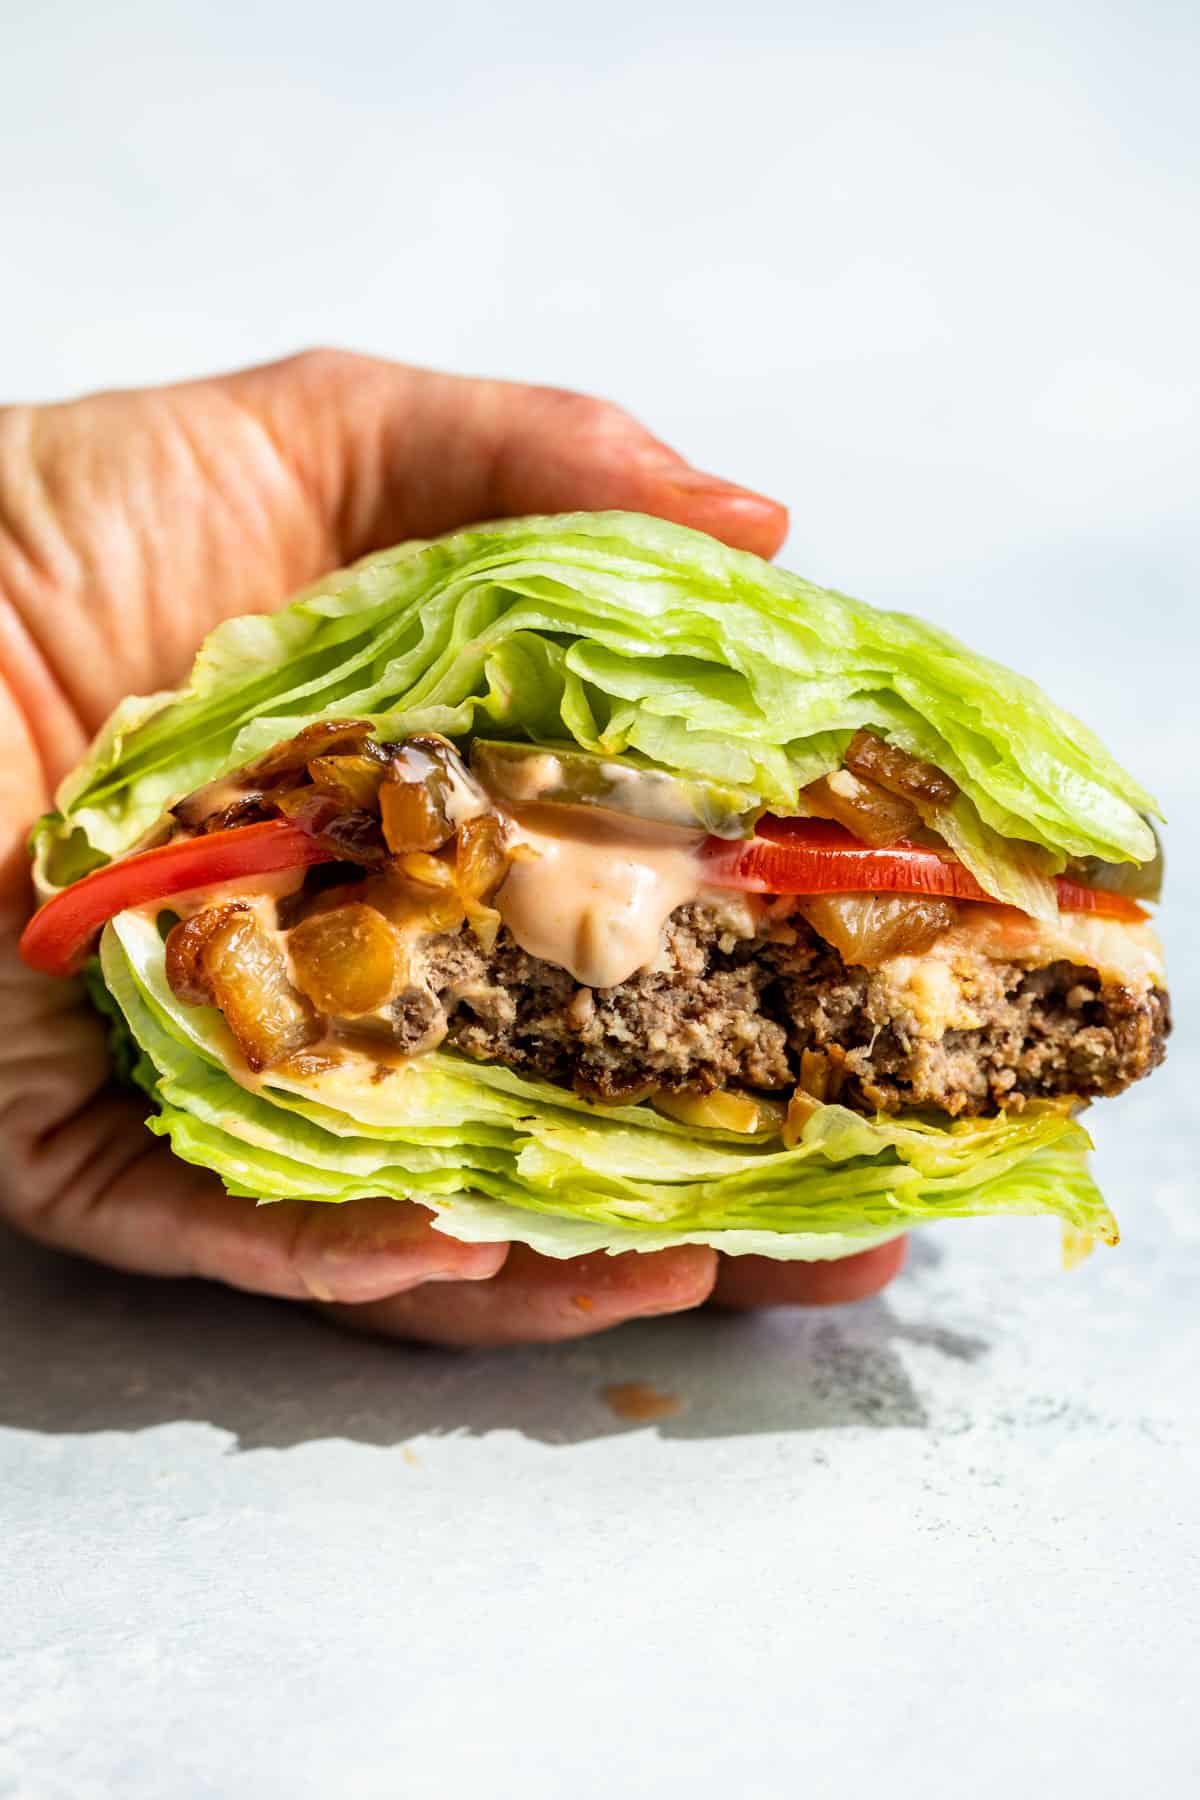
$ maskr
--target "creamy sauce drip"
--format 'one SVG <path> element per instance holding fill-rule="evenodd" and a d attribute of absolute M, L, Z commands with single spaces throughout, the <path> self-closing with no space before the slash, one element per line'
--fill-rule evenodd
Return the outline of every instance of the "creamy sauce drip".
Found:
<path fill-rule="evenodd" d="M 698 852 L 704 836 L 589 809 L 546 808 L 529 807 L 512 824 L 512 838 L 517 854 L 493 902 L 518 944 L 530 955 L 565 968 L 584 986 L 606 988 L 618 985 L 658 957 L 665 923 L 672 912 L 696 898 L 701 886 Z"/>
<path fill-rule="evenodd" d="M 444 762 L 436 759 L 417 741 L 411 740 L 403 746 L 401 757 L 406 779 L 414 778 L 430 784 L 440 800 L 447 819 L 454 830 L 492 809 L 490 799 L 464 765 L 456 757 Z"/>
<path fill-rule="evenodd" d="M 204 816 L 223 811 L 250 796 L 260 792 L 260 788 L 237 770 L 205 784 L 176 804 L 182 807 L 189 803 L 188 810 L 193 817 Z"/>
<path fill-rule="evenodd" d="M 306 869 L 300 868 L 235 878 L 225 882 L 169 895 L 139 910 L 152 919 L 164 911 L 173 912 L 183 919 L 188 919 L 201 912 L 224 903 L 237 902 L 252 909 L 264 929 L 275 931 L 274 909 L 277 902 L 298 892 L 303 885 Z"/>

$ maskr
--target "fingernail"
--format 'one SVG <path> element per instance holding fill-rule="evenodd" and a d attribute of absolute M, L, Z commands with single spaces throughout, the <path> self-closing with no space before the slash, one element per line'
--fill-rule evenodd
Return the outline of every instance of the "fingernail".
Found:
<path fill-rule="evenodd" d="M 665 477 L 663 485 L 679 492 L 712 494 L 745 493 L 738 485 L 705 472 L 685 467 Z"/>
<path fill-rule="evenodd" d="M 772 507 L 782 504 L 761 493 L 729 480 L 686 466 L 664 478 L 663 485 L 682 494 L 693 495 L 705 495 L 715 498 L 736 499 Z"/>

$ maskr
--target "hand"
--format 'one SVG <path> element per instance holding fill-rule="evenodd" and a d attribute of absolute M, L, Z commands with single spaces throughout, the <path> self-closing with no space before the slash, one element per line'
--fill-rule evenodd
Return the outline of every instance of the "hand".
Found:
<path fill-rule="evenodd" d="M 783 507 L 693 469 L 616 407 L 572 393 L 446 376 L 349 355 L 322 351 L 226 377 L 156 390 L 103 394 L 68 405 L 0 410 L 0 882 L 0 978 L 5 1028 L 0 1049 L 0 1140 L 6 1173 L 0 1207 L 9 1221 L 40 1240 L 140 1274 L 211 1277 L 260 1293 L 319 1301 L 347 1323 L 447 1345 L 544 1340 L 588 1333 L 631 1317 L 690 1308 L 710 1298 L 734 1306 L 855 1299 L 884 1285 L 902 1261 L 902 1243 L 828 1266 L 721 1258 L 701 1247 L 555 1263 L 517 1245 L 463 1245 L 437 1232 L 425 1208 L 388 1201 L 262 1207 L 226 1195 L 214 1175 L 179 1162 L 144 1130 L 138 1099 L 110 1085 L 103 1029 L 74 984 L 49 981 L 22 968 L 15 941 L 32 904 L 23 836 L 119 698 L 178 684 L 200 640 L 222 617 L 275 608 L 297 588 L 378 546 L 502 515 L 614 506 L 658 514 L 770 556 L 787 530 Z"/>

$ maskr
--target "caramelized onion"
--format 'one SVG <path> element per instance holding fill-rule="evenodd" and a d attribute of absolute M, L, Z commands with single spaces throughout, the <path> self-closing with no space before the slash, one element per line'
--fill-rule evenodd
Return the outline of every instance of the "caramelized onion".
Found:
<path fill-rule="evenodd" d="M 467 921 L 479 945 L 488 953 L 494 948 L 502 923 L 500 913 L 488 903 L 506 874 L 509 860 L 501 821 L 493 814 L 485 814 L 465 822 L 459 829 L 456 846 L 455 883 L 465 909 Z"/>
<path fill-rule="evenodd" d="M 270 808 L 264 804 L 262 789 L 235 776 L 215 780 L 194 791 L 175 804 L 170 810 L 172 816 L 190 832 L 205 832 L 227 829 L 269 816 Z"/>
<path fill-rule="evenodd" d="M 808 1122 L 820 1108 L 822 1103 L 801 1087 L 797 1087 L 788 1104 L 781 1134 L 786 1148 L 792 1148 L 798 1143 Z"/>
<path fill-rule="evenodd" d="M 295 982 L 322 1013 L 351 1017 L 375 1011 L 392 1001 L 402 984 L 404 974 L 401 937 L 383 914 L 370 905 L 355 902 L 315 915 L 292 930 L 287 941 Z"/>
<path fill-rule="evenodd" d="M 840 1072 L 825 1052 L 806 1049 L 801 1053 L 799 1088 L 814 1101 L 825 1103 L 835 1100 L 840 1084 Z"/>
<path fill-rule="evenodd" d="M 214 1005 L 213 983 L 205 965 L 206 953 L 218 930 L 234 916 L 249 914 L 245 904 L 232 902 L 203 910 L 189 920 L 177 923 L 168 934 L 165 946 L 165 972 L 170 989 L 181 1002 L 191 1005 Z"/>
<path fill-rule="evenodd" d="M 434 887 L 409 880 L 397 869 L 384 874 L 370 877 L 362 889 L 362 899 L 376 908 L 401 932 L 434 934 L 457 930 L 463 922 L 464 910 L 456 890 L 451 886 Z"/>
<path fill-rule="evenodd" d="M 454 832 L 441 797 L 424 780 L 408 779 L 392 765 L 379 791 L 379 799 L 384 834 L 389 850 L 399 855 L 412 852 L 431 853 L 442 848 Z"/>
<path fill-rule="evenodd" d="M 484 815 L 463 823 L 458 833 L 456 848 L 455 882 L 464 900 L 485 901 L 490 899 L 506 873 L 509 859 L 505 849 L 502 824 L 495 815 Z"/>
<path fill-rule="evenodd" d="M 881 849 L 905 838 L 920 825 L 920 814 L 911 802 L 846 769 L 842 768 L 802 789 L 804 799 L 816 817 L 830 819 L 842 825 L 861 841 Z"/>
<path fill-rule="evenodd" d="M 692 1088 L 676 1092 L 659 1092 L 653 1099 L 654 1109 L 683 1124 L 700 1128 L 720 1129 L 748 1135 L 767 1129 L 778 1129 L 782 1122 L 782 1108 L 777 1104 L 724 1088 L 704 1094 Z"/>
<path fill-rule="evenodd" d="M 503 922 L 500 914 L 496 908 L 476 902 L 465 902 L 465 910 L 467 922 L 480 947 L 488 954 L 494 949 Z"/>
<path fill-rule="evenodd" d="M 486 810 L 486 800 L 451 743 L 434 733 L 418 734 L 390 749 L 388 767 L 380 795 L 384 832 L 390 849 L 396 854 L 408 852 L 432 852 L 443 848 L 465 816 Z"/>
<path fill-rule="evenodd" d="M 367 869 L 383 867 L 387 860 L 387 850 L 379 820 L 373 813 L 360 809 L 346 810 L 337 800 L 309 786 L 274 797 L 278 810 L 319 843 L 334 859 L 357 864 Z"/>
<path fill-rule="evenodd" d="M 316 721 L 294 737 L 274 746 L 241 772 L 243 778 L 258 783 L 273 781 L 287 774 L 300 773 L 315 758 L 339 751 L 348 753 L 367 750 L 373 728 L 367 721 L 353 719 Z"/>
<path fill-rule="evenodd" d="M 307 763 L 307 773 L 317 790 L 353 809 L 379 811 L 379 790 L 385 771 L 385 765 L 376 758 L 361 754 L 318 755 Z"/>
<path fill-rule="evenodd" d="M 166 944 L 166 974 L 173 991 L 184 1003 L 217 1005 L 250 1068 L 256 1072 L 270 1067 L 315 1041 L 319 1032 L 310 1004 L 291 986 L 282 952 L 246 906 L 228 904 L 209 909 L 173 927 Z"/>
<path fill-rule="evenodd" d="M 455 886 L 454 870 L 449 862 L 429 853 L 415 851 L 398 857 L 398 869 L 413 882 L 426 887 L 447 889 Z"/>
<path fill-rule="evenodd" d="M 948 807 L 958 795 L 957 785 L 939 769 L 866 731 L 859 730 L 848 746 L 844 758 L 847 769 L 856 775 L 912 802 L 922 812 Z"/>
<path fill-rule="evenodd" d="M 813 929 L 837 950 L 845 963 L 870 968 L 893 956 L 923 954 L 943 932 L 954 924 L 958 913 L 954 901 L 911 895 L 844 894 L 813 897 L 802 902 L 799 909 Z"/>

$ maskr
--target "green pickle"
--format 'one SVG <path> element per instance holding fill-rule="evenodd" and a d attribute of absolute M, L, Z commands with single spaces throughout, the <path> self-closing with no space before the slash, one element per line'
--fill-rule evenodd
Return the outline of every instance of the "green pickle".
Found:
<path fill-rule="evenodd" d="M 609 758 L 569 745 L 476 740 L 470 750 L 470 767 L 480 782 L 502 804 L 514 807 L 551 803 L 588 806 L 623 813 L 648 822 L 703 831 L 719 837 L 738 839 L 750 835 L 764 805 L 750 791 L 702 778 L 682 777 L 634 757 Z"/>
<path fill-rule="evenodd" d="M 1152 820 L 1147 817 L 1145 821 L 1155 838 L 1155 855 L 1151 860 L 1141 863 L 1126 862 L 1113 863 L 1094 857 L 1079 858 L 1069 863 L 1066 872 L 1070 878 L 1132 899 L 1156 902 L 1161 898 L 1164 873 L 1164 858 L 1161 837 Z"/>

